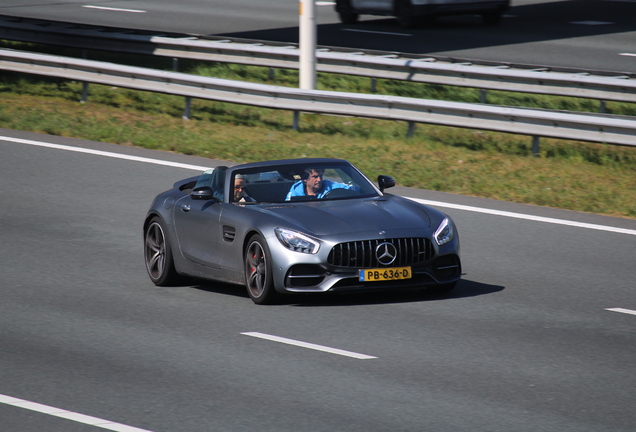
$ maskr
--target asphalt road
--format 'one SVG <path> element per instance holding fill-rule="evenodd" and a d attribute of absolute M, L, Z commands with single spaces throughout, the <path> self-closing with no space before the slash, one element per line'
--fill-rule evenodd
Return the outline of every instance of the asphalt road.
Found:
<path fill-rule="evenodd" d="M 189 431 L 485 431 L 623 432 L 634 431 L 636 391 L 636 315 L 607 310 L 612 307 L 636 311 L 635 281 L 636 221 L 397 187 L 395 193 L 435 201 L 456 220 L 460 231 L 465 275 L 452 296 L 435 298 L 416 293 L 296 297 L 282 305 L 263 307 L 252 304 L 242 287 L 209 283 L 159 289 L 148 280 L 143 263 L 141 223 L 153 196 L 196 171 L 173 163 L 213 166 L 220 162 L 168 153 L 0 129 L 0 429 L 4 432 L 98 431 L 113 425 L 110 430 Z M 249 336 L 244 332 L 257 332 L 375 357 L 364 360 Z M 68 411 L 66 419 L 45 413 L 53 410 L 36 406 L 8 404 L 12 397 Z M 15 141 L 15 138 L 71 146 L 57 149 Z M 112 152 L 124 158 L 75 150 Z"/>
<path fill-rule="evenodd" d="M 330 1 L 317 1 L 318 45 L 371 49 L 433 55 L 467 59 L 619 72 L 634 72 L 636 65 L 636 20 L 636 2 L 629 0 L 512 0 L 512 6 L 498 27 L 485 27 L 477 16 L 447 17 L 408 31 L 398 28 L 394 19 L 365 15 L 357 25 L 341 25 Z M 146 0 L 78 1 L 38 0 L 27 2 L 20 0 L 1 0 L 0 14 L 7 15 L 157 31 L 229 36 L 272 41 L 298 42 L 298 2 L 290 0 L 238 0 L 231 2 L 216 0 Z"/>

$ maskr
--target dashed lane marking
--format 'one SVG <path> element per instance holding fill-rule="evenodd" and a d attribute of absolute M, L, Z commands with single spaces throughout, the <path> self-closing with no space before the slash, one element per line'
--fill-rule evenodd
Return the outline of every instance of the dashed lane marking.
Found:
<path fill-rule="evenodd" d="M 58 408 L 0 394 L 0 403 L 29 410 L 89 425 L 109 430 L 120 432 L 152 432 L 147 430 L 134 427 L 82 414 Z"/>
<path fill-rule="evenodd" d="M 101 6 L 89 5 L 83 5 L 82 7 L 84 8 L 102 10 L 119 12 L 136 13 L 145 13 L 148 11 L 143 10 L 127 9 Z"/>
<path fill-rule="evenodd" d="M 350 29 L 346 28 L 348 29 L 342 29 L 343 31 L 358 32 L 362 33 L 381 34 L 387 35 L 402 36 L 413 36 L 413 34 L 403 33 L 387 32 L 377 31 L 358 29 Z"/>
<path fill-rule="evenodd" d="M 254 337 L 277 342 L 291 345 L 339 355 L 363 360 L 368 359 L 375 359 L 376 357 L 344 350 L 314 344 L 281 337 L 255 332 L 242 332 L 243 335 Z"/>
<path fill-rule="evenodd" d="M 606 310 L 616 312 L 625 314 L 636 315 L 636 310 L 633 310 L 621 308 L 606 308 Z"/>

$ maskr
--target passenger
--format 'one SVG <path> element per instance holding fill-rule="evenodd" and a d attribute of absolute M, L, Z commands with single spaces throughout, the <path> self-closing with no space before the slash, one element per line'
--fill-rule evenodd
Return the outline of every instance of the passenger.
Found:
<path fill-rule="evenodd" d="M 334 189 L 356 189 L 354 186 L 323 179 L 324 169 L 318 168 L 309 168 L 305 170 L 306 179 L 300 180 L 293 185 L 286 197 L 285 201 L 290 201 L 292 197 L 305 196 L 311 199 L 319 199 L 324 197 L 329 192 Z"/>
<path fill-rule="evenodd" d="M 245 179 L 243 175 L 239 174 L 235 176 L 234 184 L 234 188 L 233 201 L 236 202 L 254 202 L 256 201 L 245 193 Z"/>

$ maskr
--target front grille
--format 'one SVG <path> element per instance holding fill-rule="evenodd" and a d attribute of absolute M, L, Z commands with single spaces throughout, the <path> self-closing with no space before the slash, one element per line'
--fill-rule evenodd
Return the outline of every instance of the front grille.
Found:
<path fill-rule="evenodd" d="M 330 252 L 328 259 L 328 263 L 335 266 L 361 268 L 366 268 L 385 267 L 378 260 L 376 254 L 376 248 L 381 244 L 387 242 L 393 244 L 397 250 L 397 255 L 395 261 L 389 265 L 392 267 L 411 265 L 431 259 L 434 255 L 434 249 L 430 240 L 426 238 L 397 238 L 393 239 L 381 239 L 341 243 L 334 246 Z"/>

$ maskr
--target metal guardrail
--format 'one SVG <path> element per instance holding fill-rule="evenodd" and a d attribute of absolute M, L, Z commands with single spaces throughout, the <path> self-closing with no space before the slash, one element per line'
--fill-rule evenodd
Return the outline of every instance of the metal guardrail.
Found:
<path fill-rule="evenodd" d="M 596 114 L 579 114 L 453 102 L 426 100 L 401 97 L 300 89 L 204 77 L 79 59 L 6 50 L 0 50 L 0 70 L 41 75 L 181 96 L 299 112 L 339 115 L 432 124 L 546 137 L 632 146 L 636 146 L 636 120 Z"/>
<path fill-rule="evenodd" d="M 333 52 L 328 49 L 318 49 L 316 70 L 323 72 L 475 88 L 486 90 L 498 90 L 595 99 L 601 101 L 636 102 L 636 81 L 633 74 L 621 73 L 613 77 L 594 75 L 584 71 L 574 72 L 552 72 L 549 68 L 539 67 L 533 70 L 501 64 L 492 66 L 441 62 L 434 58 L 401 58 L 405 54 L 389 53 L 377 53 L 373 55 Z M 196 37 L 175 38 L 149 35 L 127 34 L 122 31 L 108 31 L 98 28 L 60 23 L 37 24 L 33 21 L 0 16 L 0 38 L 89 49 L 145 54 L 279 68 L 299 69 L 299 51 L 296 46 L 263 46 L 256 44 L 236 43 L 230 40 L 220 41 L 202 40 Z"/>

